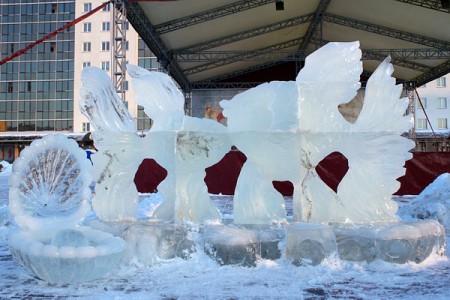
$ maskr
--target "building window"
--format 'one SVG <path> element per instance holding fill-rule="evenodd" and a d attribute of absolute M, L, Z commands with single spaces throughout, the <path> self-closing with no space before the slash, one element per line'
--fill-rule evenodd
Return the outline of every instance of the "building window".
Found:
<path fill-rule="evenodd" d="M 111 70 L 110 69 L 110 63 L 109 61 L 106 61 L 102 62 L 102 70 L 107 71 Z"/>
<path fill-rule="evenodd" d="M 82 131 L 85 132 L 89 132 L 90 130 L 90 123 L 88 122 L 83 122 L 82 125 Z"/>
<path fill-rule="evenodd" d="M 417 129 L 427 129 L 427 123 L 426 119 L 417 119 Z"/>
<path fill-rule="evenodd" d="M 447 129 L 447 118 L 438 118 L 438 129 Z"/>
<path fill-rule="evenodd" d="M 123 23 L 122 26 L 122 30 L 129 30 L 129 21 L 128 23 L 127 21 Z"/>
<path fill-rule="evenodd" d="M 128 51 L 129 49 L 129 41 L 126 41 L 125 44 L 125 50 Z"/>
<path fill-rule="evenodd" d="M 102 11 L 106 11 L 104 12 L 110 11 L 110 4 L 107 4 L 106 6 L 102 8 Z"/>
<path fill-rule="evenodd" d="M 445 77 L 441 77 L 437 79 L 437 87 L 446 87 L 446 79 Z"/>
<path fill-rule="evenodd" d="M 447 107 L 447 98 L 443 97 L 439 97 L 438 100 L 438 108 L 441 109 L 446 109 Z"/>
<path fill-rule="evenodd" d="M 27 83 L 27 91 L 30 92 L 31 92 L 32 88 L 32 84 L 29 80 Z"/>
<path fill-rule="evenodd" d="M 110 43 L 108 42 L 102 42 L 102 51 L 109 51 L 110 45 Z"/>
<path fill-rule="evenodd" d="M 102 22 L 102 31 L 110 31 L 110 22 Z"/>
<path fill-rule="evenodd" d="M 91 43 L 89 42 L 84 42 L 83 45 L 83 51 L 86 52 L 90 52 L 91 50 Z"/>
<path fill-rule="evenodd" d="M 58 4 L 54 3 L 53 2 L 51 10 L 52 14 L 56 13 L 57 11 L 57 5 Z"/>
<path fill-rule="evenodd" d="M 420 101 L 422 104 L 421 106 L 419 102 L 418 105 L 418 109 L 422 109 L 422 107 L 422 105 L 424 109 L 428 108 L 427 107 L 427 98 L 420 98 Z"/>
<path fill-rule="evenodd" d="M 83 62 L 83 68 L 88 67 L 92 64 L 89 62 Z"/>
<path fill-rule="evenodd" d="M 92 4 L 90 3 L 84 3 L 84 12 L 90 12 L 92 9 Z"/>
<path fill-rule="evenodd" d="M 12 82 L 8 82 L 8 93 L 13 93 L 14 89 L 13 87 L 13 83 Z"/>
<path fill-rule="evenodd" d="M 52 53 L 56 52 L 56 42 L 52 42 L 50 45 L 50 52 Z"/>
<path fill-rule="evenodd" d="M 85 23 L 83 25 L 83 32 L 91 32 L 91 23 L 89 22 Z"/>

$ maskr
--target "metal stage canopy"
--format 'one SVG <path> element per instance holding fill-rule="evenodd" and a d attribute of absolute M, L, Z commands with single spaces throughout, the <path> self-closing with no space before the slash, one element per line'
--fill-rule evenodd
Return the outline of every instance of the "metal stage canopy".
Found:
<path fill-rule="evenodd" d="M 420 86 L 450 72 L 450 25 L 449 0 L 241 0 L 182 0 L 178 1 L 122 0 L 125 4 L 129 21 L 171 75 L 185 92 L 198 88 L 250 86 L 262 82 L 273 80 L 292 80 L 303 66 L 305 57 L 323 44 L 332 41 L 339 42 L 360 41 L 363 57 L 364 70 L 362 80 L 366 79 L 386 56 L 390 55 L 395 69 L 394 76 L 398 81 L 414 86 Z"/>

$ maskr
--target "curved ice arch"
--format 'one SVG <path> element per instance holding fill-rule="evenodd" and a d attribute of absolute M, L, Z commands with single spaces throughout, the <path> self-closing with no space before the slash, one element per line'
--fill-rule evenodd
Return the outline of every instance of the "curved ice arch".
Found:
<path fill-rule="evenodd" d="M 79 223 L 90 209 L 91 191 L 89 187 L 91 181 L 90 170 L 91 166 L 84 151 L 80 149 L 77 143 L 61 134 L 48 135 L 39 140 L 35 140 L 21 152 L 20 157 L 15 160 L 10 178 L 9 203 L 10 210 L 16 221 L 21 228 L 37 231 L 46 231 L 51 232 L 65 228 L 71 228 Z"/>

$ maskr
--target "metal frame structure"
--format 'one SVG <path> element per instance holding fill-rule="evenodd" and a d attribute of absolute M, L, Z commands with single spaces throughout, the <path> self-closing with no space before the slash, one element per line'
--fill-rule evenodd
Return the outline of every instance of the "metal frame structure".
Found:
<path fill-rule="evenodd" d="M 260 70 L 289 62 L 295 62 L 298 70 L 302 65 L 305 58 L 311 50 L 311 46 L 317 48 L 327 42 L 323 38 L 322 27 L 325 22 L 359 30 L 423 46 L 423 48 L 385 49 L 362 49 L 362 60 L 374 60 L 381 61 L 390 55 L 392 64 L 408 69 L 424 73 L 411 80 L 418 86 L 450 72 L 450 42 L 397 29 L 326 12 L 332 0 L 320 0 L 314 12 L 295 17 L 205 41 L 192 45 L 173 49 L 169 49 L 164 43 L 160 36 L 206 22 L 273 3 L 278 0 L 250 0 L 236 1 L 232 3 L 179 18 L 153 26 L 137 0 L 122 0 L 130 12 L 128 19 L 135 28 L 140 28 L 139 32 L 142 38 L 159 59 L 163 67 L 178 83 L 183 90 L 188 93 L 192 88 L 203 87 L 236 86 L 236 82 L 219 84 L 219 82 Z M 307 31 L 303 36 L 255 50 L 211 51 L 229 44 L 257 37 L 291 27 L 309 23 Z M 188 76 L 243 61 L 262 63 L 247 68 L 231 71 L 226 74 L 213 77 L 197 82 L 190 82 Z M 449 12 L 439 0 L 396 0 L 396 1 L 445 13 Z M 424 60 L 447 60 L 438 66 L 429 66 Z M 249 82 L 244 82 L 241 86 L 249 86 Z M 366 71 L 363 76 L 371 73 Z M 184 64 L 182 69 L 179 64 Z"/>
<path fill-rule="evenodd" d="M 113 48 L 113 82 L 117 93 L 122 101 L 127 105 L 126 96 L 126 27 L 127 19 L 126 8 L 124 4 L 123 0 L 115 0 L 113 10 L 112 8 L 113 20 L 113 28 L 112 32 Z"/>

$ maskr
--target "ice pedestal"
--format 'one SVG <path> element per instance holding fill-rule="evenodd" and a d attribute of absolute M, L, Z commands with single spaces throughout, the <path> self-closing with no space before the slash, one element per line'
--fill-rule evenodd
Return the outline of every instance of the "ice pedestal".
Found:
<path fill-rule="evenodd" d="M 136 259 L 138 263 L 149 266 L 161 261 L 178 257 L 185 259 L 189 258 L 190 254 L 195 251 L 195 246 L 193 241 L 188 238 L 187 231 L 185 227 L 174 224 L 156 223 L 154 224 L 144 223 L 130 225 L 120 236 L 127 242 L 127 249 L 124 258 L 124 262 L 129 262 Z"/>
<path fill-rule="evenodd" d="M 321 224 L 299 223 L 295 223 L 288 226 L 286 230 L 286 258 L 290 260 L 295 264 L 299 265 L 308 264 L 316 265 L 322 262 L 327 257 L 336 252 L 336 240 L 332 227 Z"/>
<path fill-rule="evenodd" d="M 172 259 L 178 257 L 184 259 L 188 259 L 191 253 L 196 251 L 194 240 L 190 236 L 188 227 L 170 223 L 160 222 L 153 220 L 149 221 L 145 220 L 113 222 L 107 222 L 96 220 L 92 220 L 89 224 L 92 228 L 108 232 L 121 237 L 127 244 L 126 250 L 124 254 L 123 263 L 127 264 L 131 263 L 135 263 L 139 265 L 152 266 L 162 261 Z"/>
<path fill-rule="evenodd" d="M 255 266 L 258 259 L 268 259 L 275 260 L 281 258 L 281 251 L 279 247 L 279 243 L 284 237 L 284 231 L 280 228 L 271 229 L 267 226 L 253 225 L 255 226 L 230 227 L 223 225 L 207 225 L 204 229 L 205 252 L 221 265 L 238 265 L 248 267 Z"/>
<path fill-rule="evenodd" d="M 357 227 L 353 226 L 337 226 L 334 230 L 336 237 L 339 257 L 344 260 L 370 262 L 376 259 L 380 259 L 389 262 L 402 264 L 410 261 L 420 263 L 433 253 L 442 254 L 445 250 L 445 231 L 442 225 L 435 221 L 428 220 L 426 221 L 403 223 L 394 223 L 382 225 L 364 226 Z"/>
<path fill-rule="evenodd" d="M 41 279 L 58 285 L 82 282 L 100 278 L 118 266 L 125 250 L 126 243 L 121 239 L 110 234 L 79 225 L 83 220 L 88 212 L 91 193 L 89 186 L 91 182 L 90 171 L 91 164 L 86 158 L 86 154 L 75 142 L 62 135 L 50 135 L 35 141 L 23 151 L 14 164 L 12 174 L 10 178 L 10 199 L 9 208 L 21 230 L 11 235 L 10 250 L 13 258 L 19 263 Z"/>

